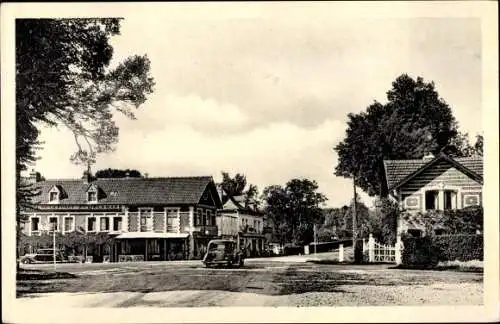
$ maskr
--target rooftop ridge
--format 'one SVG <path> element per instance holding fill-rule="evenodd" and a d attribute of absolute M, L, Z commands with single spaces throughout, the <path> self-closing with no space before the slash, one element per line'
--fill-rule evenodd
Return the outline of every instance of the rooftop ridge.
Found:
<path fill-rule="evenodd" d="M 150 177 L 146 178 L 142 177 L 133 177 L 111 178 L 96 178 L 92 181 L 105 180 L 154 180 L 177 179 L 213 179 L 213 177 L 211 176 L 174 176 L 170 177 Z M 83 180 L 79 178 L 58 178 L 54 179 L 48 179 L 40 181 L 38 182 L 52 182 L 59 181 L 63 182 L 66 181 L 70 182 L 81 181 Z"/>

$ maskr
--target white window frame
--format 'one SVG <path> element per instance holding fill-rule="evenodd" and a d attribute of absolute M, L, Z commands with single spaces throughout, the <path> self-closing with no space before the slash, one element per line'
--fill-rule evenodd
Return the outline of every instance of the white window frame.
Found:
<path fill-rule="evenodd" d="M 124 221 L 124 216 L 119 215 L 115 215 L 111 217 L 112 221 L 112 224 L 110 224 L 110 232 L 119 232 L 123 231 Z M 121 218 L 121 227 L 116 230 L 114 228 L 115 219 L 118 219 L 116 218 Z"/>
<path fill-rule="evenodd" d="M 62 229 L 64 235 L 64 233 L 74 232 L 76 227 L 75 220 L 75 216 L 73 215 L 64 215 L 63 218 L 63 225 Z M 66 231 L 66 220 L 68 219 L 71 218 L 72 220 L 72 226 L 70 230 Z"/>
<path fill-rule="evenodd" d="M 30 216 L 29 227 L 29 236 L 33 235 L 32 234 L 32 232 L 37 232 L 37 235 L 40 235 L 41 231 L 41 217 L 36 215 L 34 215 Z M 38 230 L 33 231 L 32 228 L 32 219 L 34 218 L 38 219 Z"/>
<path fill-rule="evenodd" d="M 481 206 L 481 194 L 477 191 L 473 191 L 469 192 L 463 192 L 463 201 L 461 207 L 464 208 L 470 207 L 473 206 Z M 469 196 L 477 197 L 478 203 L 477 205 L 466 204 L 466 201 L 468 197 Z"/>
<path fill-rule="evenodd" d="M 464 208 L 463 203 L 461 197 L 462 192 L 465 192 L 458 186 L 442 184 L 425 187 L 418 191 L 418 192 L 422 194 L 422 205 L 421 203 L 422 212 L 427 212 L 426 205 L 426 193 L 429 191 L 437 191 L 438 195 L 437 200 L 438 205 L 437 205 L 435 210 L 440 211 L 444 211 L 444 191 L 454 191 L 456 195 L 455 206 L 454 210 Z"/>
<path fill-rule="evenodd" d="M 94 204 L 98 203 L 98 193 L 96 189 L 94 188 L 92 188 L 88 190 L 86 194 L 87 194 L 87 203 L 92 204 Z M 90 194 L 93 193 L 95 194 L 95 200 L 90 200 Z"/>
<path fill-rule="evenodd" d="M 60 193 L 59 189 L 55 186 L 49 191 L 48 196 L 49 196 L 48 198 L 49 204 L 59 204 L 60 200 Z M 56 198 L 55 200 L 51 200 L 52 193 L 56 193 Z"/>
<path fill-rule="evenodd" d="M 53 216 L 48 216 L 48 219 L 49 231 L 53 230 L 52 229 L 50 225 L 51 225 L 51 219 L 56 219 L 57 221 L 57 227 L 56 232 L 59 232 L 60 230 L 60 225 L 59 216 L 51 215 Z"/>
<path fill-rule="evenodd" d="M 98 217 L 94 216 L 96 215 L 91 214 L 86 216 L 86 221 L 85 228 L 87 233 L 95 233 L 97 232 L 97 228 L 99 224 L 98 221 Z M 93 231 L 89 230 L 89 220 L 90 218 L 94 218 L 95 220 L 95 225 Z"/>
<path fill-rule="evenodd" d="M 111 217 L 105 214 L 103 215 L 98 217 L 99 219 L 99 232 L 111 232 L 112 230 L 112 225 L 110 219 Z M 102 229 L 102 219 L 108 219 L 108 229 Z"/>

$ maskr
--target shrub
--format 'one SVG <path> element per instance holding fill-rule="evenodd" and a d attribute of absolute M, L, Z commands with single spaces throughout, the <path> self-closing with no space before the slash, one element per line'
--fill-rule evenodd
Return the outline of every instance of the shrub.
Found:
<path fill-rule="evenodd" d="M 460 261 L 483 260 L 483 235 L 474 235 L 460 234 L 458 235 L 448 235 L 436 236 L 414 237 L 406 236 L 402 238 L 404 246 L 402 257 L 402 266 L 409 268 L 435 268 L 440 261 Z"/>
<path fill-rule="evenodd" d="M 458 235 L 449 235 L 435 236 L 433 239 L 434 243 L 440 254 L 439 261 L 453 261 L 457 260 L 460 261 L 483 260 L 483 235 L 474 235 L 460 234 Z"/>
<path fill-rule="evenodd" d="M 439 252 L 436 246 L 433 241 L 432 237 L 427 236 L 425 237 L 417 237 L 404 236 L 402 239 L 404 247 L 402 255 L 402 263 L 403 267 L 408 268 L 432 268 L 436 266 L 439 262 Z"/>

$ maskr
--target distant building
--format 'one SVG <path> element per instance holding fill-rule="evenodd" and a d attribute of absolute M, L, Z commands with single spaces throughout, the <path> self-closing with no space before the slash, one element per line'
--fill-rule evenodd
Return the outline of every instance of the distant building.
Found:
<path fill-rule="evenodd" d="M 474 157 L 454 158 L 444 154 L 435 157 L 430 155 L 420 160 L 388 160 L 384 161 L 386 179 L 390 197 L 399 203 L 402 209 L 411 214 L 433 210 L 439 210 L 460 209 L 471 206 L 482 206 L 483 170 L 483 158 L 479 156 Z M 398 220 L 398 232 L 409 232 L 415 235 L 421 235 L 424 228 L 414 217 L 411 221 Z"/>
<path fill-rule="evenodd" d="M 112 239 L 111 250 L 106 252 L 99 248 L 91 252 L 97 259 L 107 255 L 111 262 L 123 260 L 128 256 L 135 256 L 139 259 L 150 260 L 188 259 L 201 258 L 209 240 L 218 237 L 216 218 L 217 210 L 223 207 L 212 177 L 118 178 L 102 178 L 96 179 L 85 173 L 83 179 L 66 179 L 44 180 L 34 171 L 27 180 L 41 192 L 35 197 L 35 209 L 22 211 L 28 218 L 21 231 L 26 235 L 35 237 L 49 232 L 53 226 L 58 233 L 65 234 L 76 231 L 87 234 L 92 233 L 107 233 Z"/>
<path fill-rule="evenodd" d="M 232 238 L 236 240 L 239 248 L 245 248 L 249 255 L 261 255 L 264 249 L 266 241 L 263 231 L 264 225 L 264 213 L 259 210 L 253 203 L 245 207 L 244 196 L 242 196 L 229 197 L 221 209 L 217 212 L 217 223 L 219 230 L 219 236 L 226 238 Z"/>

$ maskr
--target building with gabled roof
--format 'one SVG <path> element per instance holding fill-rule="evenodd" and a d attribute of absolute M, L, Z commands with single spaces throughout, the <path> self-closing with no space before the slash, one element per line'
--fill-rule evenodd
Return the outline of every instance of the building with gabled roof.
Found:
<path fill-rule="evenodd" d="M 244 195 L 226 197 L 226 201 L 221 209 L 217 212 L 217 223 L 220 237 L 232 238 L 237 241 L 238 248 L 244 248 L 249 256 L 261 255 L 264 250 L 266 243 L 266 239 L 263 233 L 264 223 L 264 213 L 258 209 L 254 202 L 246 203 Z M 223 195 L 222 190 L 219 195 Z"/>
<path fill-rule="evenodd" d="M 437 156 L 429 155 L 420 160 L 384 160 L 385 174 L 390 197 L 400 204 L 401 209 L 411 214 L 433 210 L 461 209 L 466 207 L 482 205 L 483 169 L 483 158 L 479 156 L 455 158 L 442 153 Z M 410 217 L 410 221 L 398 221 L 398 232 L 410 232 L 420 236 L 423 230 L 422 226 L 415 217 Z"/>
<path fill-rule="evenodd" d="M 93 254 L 97 258 L 107 255 L 111 262 L 130 259 L 139 260 L 156 260 L 200 258 L 209 240 L 217 237 L 216 212 L 223 207 L 214 182 L 211 176 L 191 177 L 128 178 L 92 178 L 87 172 L 82 179 L 57 179 L 41 180 L 34 171 L 28 180 L 39 193 L 33 200 L 35 207 L 31 210 L 24 210 L 28 220 L 22 231 L 25 235 L 36 236 L 49 232 L 53 227 L 63 235 L 75 231 L 86 233 L 106 233 L 114 239 L 110 251 L 105 252 L 98 251 Z"/>

